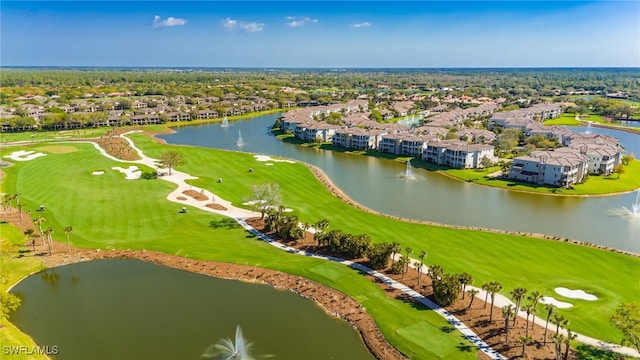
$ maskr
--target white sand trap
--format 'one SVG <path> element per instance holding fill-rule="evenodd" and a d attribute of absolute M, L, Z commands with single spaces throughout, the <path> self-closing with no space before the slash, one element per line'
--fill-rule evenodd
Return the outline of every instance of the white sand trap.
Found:
<path fill-rule="evenodd" d="M 268 161 L 277 162 L 294 163 L 294 161 L 288 160 L 283 160 L 275 159 L 269 156 L 265 155 L 254 155 L 254 156 L 257 161 L 266 162 Z"/>
<path fill-rule="evenodd" d="M 268 166 L 272 166 L 275 164 L 271 163 L 267 163 L 264 165 Z"/>
<path fill-rule="evenodd" d="M 46 154 L 38 152 L 33 151 L 19 150 L 20 151 L 11 152 L 13 153 L 3 156 L 6 158 L 13 159 L 11 160 L 18 161 L 29 161 L 35 159 L 39 157 L 46 156 Z"/>
<path fill-rule="evenodd" d="M 129 180 L 138 179 L 140 178 L 142 173 L 138 168 L 137 166 L 131 166 L 127 168 L 126 169 L 121 167 L 112 167 L 113 170 L 117 170 L 125 174 L 125 179 Z"/>
<path fill-rule="evenodd" d="M 579 289 L 575 290 L 573 290 L 566 288 L 562 287 L 558 287 L 554 289 L 556 293 L 564 297 L 578 299 L 590 301 L 594 301 L 598 299 L 595 295 L 586 293 L 585 291 Z"/>
<path fill-rule="evenodd" d="M 556 300 L 554 297 L 546 296 L 540 300 L 541 303 L 546 304 L 552 304 L 554 305 L 558 308 L 568 308 L 573 307 L 573 304 Z"/>
<path fill-rule="evenodd" d="M 102 171 L 96 171 L 92 172 L 92 175 L 98 176 L 101 175 L 102 175 L 106 172 Z"/>

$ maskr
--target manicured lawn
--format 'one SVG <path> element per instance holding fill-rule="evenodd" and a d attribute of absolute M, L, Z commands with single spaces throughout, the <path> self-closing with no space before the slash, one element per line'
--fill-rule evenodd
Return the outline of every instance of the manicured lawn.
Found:
<path fill-rule="evenodd" d="M 405 336 L 412 333 L 416 322 L 435 324 L 423 339 L 440 343 L 459 342 L 455 336 L 442 334 L 440 329 L 445 323 L 430 312 L 413 309 L 410 305 L 389 299 L 375 286 L 353 271 L 336 265 L 283 253 L 257 241 L 240 229 L 228 229 L 219 217 L 193 209 L 188 216 L 176 213 L 180 206 L 169 202 L 164 198 L 174 185 L 160 180 L 124 180 L 122 174 L 108 169 L 118 164 L 101 156 L 89 144 L 73 144 L 79 151 L 63 154 L 52 154 L 7 168 L 3 191 L 10 193 L 20 192 L 27 209 L 46 204 L 46 226 L 54 227 L 54 238 L 64 241 L 63 226 L 73 225 L 72 243 L 79 246 L 95 248 L 145 248 L 202 259 L 248 263 L 285 271 L 314 279 L 361 299 L 390 340 L 403 351 L 429 358 L 435 354 L 426 354 Z M 531 238 L 411 224 L 369 214 L 350 207 L 331 195 L 302 164 L 277 163 L 268 167 L 247 154 L 200 148 L 160 145 L 142 135 L 132 135 L 133 139 L 151 156 L 156 157 L 168 148 L 177 148 L 188 162 L 179 169 L 202 177 L 194 182 L 239 205 L 250 193 L 250 185 L 277 181 L 282 188 L 285 205 L 294 209 L 302 221 L 314 222 L 322 218 L 330 219 L 330 229 L 342 229 L 356 233 L 367 232 L 376 241 L 397 241 L 418 251 L 428 251 L 427 264 L 440 264 L 449 272 L 471 272 L 477 285 L 494 280 L 502 282 L 505 294 L 515 287 L 523 286 L 552 296 L 555 286 L 576 287 L 597 295 L 600 300 L 593 302 L 576 302 L 576 308 L 562 311 L 571 321 L 573 330 L 606 340 L 617 341 L 620 334 L 608 323 L 608 317 L 620 302 L 635 300 L 640 290 L 637 275 L 640 271 L 640 259 L 590 248 Z M 105 175 L 93 176 L 89 172 L 97 168 L 107 170 Z M 215 183 L 224 174 L 224 184 Z M 245 171 L 252 166 L 256 171 L 250 174 Z M 51 184 L 56 184 L 56 191 L 51 191 Z"/>
<path fill-rule="evenodd" d="M 539 185 L 498 178 L 489 178 L 483 177 L 488 173 L 500 170 L 496 167 L 477 172 L 472 169 L 466 170 L 450 169 L 442 171 L 456 178 L 471 181 L 475 183 L 512 190 L 563 195 L 598 195 L 632 191 L 636 189 L 640 188 L 640 160 L 635 160 L 625 167 L 625 173 L 618 178 L 618 174 L 614 174 L 607 176 L 598 176 L 592 175 L 582 184 L 574 185 L 573 189 L 558 188 L 545 185 Z"/>
<path fill-rule="evenodd" d="M 102 136 L 112 130 L 114 128 L 108 127 L 100 127 L 98 128 L 90 128 L 69 130 L 57 131 L 31 131 L 27 132 L 5 133 L 0 133 L 0 141 L 3 143 L 21 141 L 28 141 L 41 142 L 53 140 L 64 140 L 70 138 L 93 138 Z"/>
<path fill-rule="evenodd" d="M 598 123 L 606 124 L 607 123 L 602 116 L 601 116 L 594 114 L 589 114 L 585 115 L 581 115 L 579 120 L 591 122 Z"/>
<path fill-rule="evenodd" d="M 555 125 L 562 125 L 575 126 L 582 125 L 582 123 L 574 118 L 577 116 L 574 114 L 567 113 L 563 113 L 560 117 L 553 119 L 551 119 L 545 120 L 543 124 L 548 126 Z"/>
<path fill-rule="evenodd" d="M 194 209 L 185 214 L 179 214 L 180 205 L 167 201 L 165 197 L 174 187 L 171 183 L 160 180 L 125 180 L 123 174 L 109 169 L 120 164 L 103 157 L 90 144 L 73 144 L 79 151 L 62 154 L 50 154 L 32 161 L 19 163 L 4 170 L 7 174 L 2 191 L 9 193 L 20 193 L 26 209 L 36 209 L 39 204 L 46 205 L 46 211 L 40 214 L 46 218 L 45 226 L 54 228 L 54 240 L 65 241 L 63 226 L 72 225 L 71 242 L 76 246 L 92 248 L 150 249 L 197 259 L 224 261 L 265 267 L 303 276 L 323 283 L 357 298 L 374 317 L 389 341 L 414 358 L 469 359 L 475 358 L 475 351 L 467 352 L 458 348 L 461 341 L 465 347 L 472 344 L 461 339 L 459 334 L 450 334 L 440 330 L 448 323 L 431 311 L 415 309 L 412 305 L 390 298 L 375 284 L 367 280 L 356 271 L 337 264 L 282 252 L 257 239 L 226 218 Z M 421 323 L 420 339 L 407 339 L 416 334 L 397 332 L 398 329 L 411 328 Z M 93 169 L 104 169 L 106 173 L 100 176 L 90 175 Z M 212 155 L 206 151 L 198 150 L 205 157 Z M 197 161 L 190 156 L 188 161 L 195 165 Z M 432 342 L 439 345 L 432 347 L 423 345 Z M 242 154 L 246 161 L 252 158 Z M 210 175 L 216 171 L 205 171 Z"/>
<path fill-rule="evenodd" d="M 6 283 L 0 282 L 0 292 L 6 292 L 8 288 L 24 277 L 34 272 L 44 268 L 40 260 L 34 257 L 28 256 L 19 258 L 3 254 L 0 254 L 2 270 L 6 277 Z M 27 346 L 30 348 L 36 345 L 32 339 L 23 333 L 11 323 L 3 319 L 0 323 L 0 343 L 3 346 Z M 0 242 L 4 243 L 7 242 L 17 245 L 23 245 L 25 241 L 25 237 L 17 228 L 5 223 L 0 223 Z M 43 355 L 28 355 L 23 353 L 18 355 L 12 355 L 10 359 L 48 359 Z"/>
<path fill-rule="evenodd" d="M 571 329 L 609 341 L 619 341 L 619 334 L 609 323 L 608 318 L 620 302 L 636 300 L 640 287 L 637 276 L 640 271 L 640 259 L 605 251 L 558 242 L 511 235 L 506 235 L 412 224 L 374 215 L 352 208 L 330 194 L 302 164 L 277 163 L 273 166 L 266 166 L 248 154 L 190 147 L 160 145 L 141 135 L 133 135 L 133 139 L 151 156 L 156 157 L 168 148 L 173 148 L 183 153 L 188 162 L 179 169 L 202 177 L 192 183 L 206 188 L 238 205 L 250 194 L 250 185 L 268 182 L 278 182 L 282 190 L 285 205 L 294 209 L 303 222 L 314 222 L 325 217 L 331 221 L 330 229 L 342 229 L 355 233 L 367 232 L 376 241 L 397 241 L 414 249 L 414 253 L 424 249 L 428 254 L 427 263 L 441 265 L 448 271 L 459 273 L 465 271 L 473 275 L 476 284 L 497 280 L 504 286 L 503 294 L 507 294 L 513 288 L 523 286 L 531 290 L 538 290 L 547 295 L 554 295 L 553 289 L 558 286 L 573 286 L 595 294 L 601 299 L 592 303 L 573 301 L 577 306 L 571 310 L 563 311 L 572 322 Z M 224 175 L 224 184 L 216 184 L 216 179 Z M 246 173 L 247 167 L 253 167 L 256 172 Z"/>

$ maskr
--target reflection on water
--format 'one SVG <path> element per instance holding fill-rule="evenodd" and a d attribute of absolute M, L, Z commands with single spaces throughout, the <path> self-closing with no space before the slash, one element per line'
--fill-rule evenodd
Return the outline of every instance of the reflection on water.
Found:
<path fill-rule="evenodd" d="M 567 197 L 529 194 L 498 189 L 450 179 L 439 174 L 402 162 L 304 147 L 280 141 L 271 133 L 270 129 L 278 115 L 274 114 L 233 122 L 232 126 L 242 132 L 245 144 L 242 151 L 281 156 L 308 162 L 322 169 L 341 190 L 356 201 L 372 209 L 395 216 L 451 224 L 547 234 L 575 239 L 640 253 L 639 228 L 636 222 L 620 216 L 610 216 L 610 211 L 630 205 L 635 194 L 624 194 L 601 197 Z M 226 131 L 217 124 L 206 124 L 190 127 L 183 127 L 173 134 L 160 135 L 168 142 L 232 150 L 238 150 L 236 143 L 237 131 Z M 594 127 L 593 131 L 619 137 L 627 150 L 640 155 L 640 136 L 624 132 Z M 415 177 L 411 182 L 406 179 L 408 164 Z M 573 132 L 584 132 L 586 127 L 576 127 Z"/>

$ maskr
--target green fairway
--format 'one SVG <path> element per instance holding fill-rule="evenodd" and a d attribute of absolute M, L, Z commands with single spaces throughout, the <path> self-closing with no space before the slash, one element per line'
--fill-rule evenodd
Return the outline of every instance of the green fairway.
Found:
<path fill-rule="evenodd" d="M 557 118 L 553 119 L 548 119 L 543 122 L 543 124 L 548 126 L 555 125 L 559 125 L 578 126 L 583 124 L 578 120 L 576 120 L 576 114 L 564 113 Z"/>
<path fill-rule="evenodd" d="M 283 192 L 284 205 L 294 209 L 303 222 L 314 222 L 322 218 L 330 219 L 330 229 L 340 229 L 355 233 L 367 232 L 376 241 L 397 241 L 418 251 L 423 250 L 428 253 L 427 263 L 442 265 L 447 271 L 472 273 L 476 284 L 497 280 L 503 284 L 505 294 L 515 287 L 524 287 L 554 296 L 554 287 L 571 284 L 586 291 L 592 290 L 601 300 L 590 303 L 581 302 L 570 311 L 564 311 L 571 320 L 573 330 L 610 341 L 618 341 L 618 331 L 610 325 L 608 318 L 620 302 L 634 300 L 640 292 L 640 282 L 636 276 L 640 271 L 640 259 L 606 251 L 559 242 L 516 236 L 411 224 L 374 215 L 355 209 L 331 195 L 303 164 L 278 163 L 273 166 L 266 166 L 248 154 L 201 148 L 161 145 L 142 135 L 132 135 L 136 142 L 149 156 L 156 157 L 168 148 L 178 149 L 189 162 L 179 169 L 202 176 L 192 184 L 204 187 L 238 205 L 250 194 L 250 185 L 268 182 L 278 182 Z M 216 183 L 216 179 L 222 176 L 226 179 L 223 184 Z M 257 170 L 250 174 L 245 171 L 250 166 Z"/>
<path fill-rule="evenodd" d="M 335 263 L 289 254 L 260 241 L 235 224 L 224 221 L 226 218 L 192 208 L 187 215 L 177 213 L 180 206 L 164 199 L 175 185 L 161 180 L 125 180 L 123 175 L 110 168 L 121 164 L 103 157 L 90 144 L 74 144 L 79 151 L 63 154 L 50 154 L 32 161 L 19 163 L 6 169 L 7 178 L 2 191 L 10 193 L 19 192 L 26 209 L 35 209 L 40 204 L 46 204 L 46 212 L 32 212 L 47 218 L 44 227 L 53 227 L 55 240 L 65 241 L 63 226 L 72 225 L 71 243 L 75 246 L 104 249 L 150 249 L 197 259 L 231 262 L 265 267 L 303 276 L 325 284 L 358 298 L 372 315 L 389 340 L 402 351 L 416 358 L 440 358 L 473 359 L 475 352 L 462 351 L 455 347 L 461 342 L 457 335 L 440 331 L 448 323 L 433 312 L 416 310 L 412 305 L 390 298 L 375 284 L 367 280 L 357 271 Z M 397 330 L 418 323 L 428 324 L 419 342 L 434 342 L 446 347 L 436 354 L 427 348 L 417 346 Z M 106 174 L 98 176 L 90 175 L 92 169 L 104 169 Z M 51 191 L 51 184 L 55 184 L 55 191 Z M 465 347 L 472 344 L 465 341 Z"/>
<path fill-rule="evenodd" d="M 111 127 L 101 127 L 97 128 L 90 128 L 56 131 L 33 131 L 23 132 L 1 133 L 0 136 L 0 141 L 3 143 L 21 141 L 40 142 L 56 140 L 63 140 L 71 138 L 95 138 L 106 134 L 114 128 Z"/>
<path fill-rule="evenodd" d="M 109 169 L 122 164 L 102 157 L 90 144 L 73 144 L 79 151 L 62 154 L 52 154 L 7 168 L 3 192 L 20 193 L 27 209 L 46 204 L 46 227 L 53 226 L 55 240 L 64 241 L 63 226 L 72 225 L 74 229 L 71 240 L 74 245 L 94 248 L 151 249 L 194 258 L 252 264 L 284 271 L 313 279 L 345 292 L 360 300 L 374 317 L 387 338 L 402 351 L 418 358 L 471 358 L 475 354 L 466 352 L 457 333 L 448 334 L 440 329 L 448 323 L 432 312 L 415 309 L 409 304 L 388 298 L 378 286 L 369 282 L 355 271 L 336 264 L 285 253 L 259 241 L 236 226 L 227 226 L 221 217 L 194 209 L 187 215 L 178 213 L 179 206 L 164 199 L 175 186 L 162 180 L 125 180 L 121 173 Z M 342 229 L 355 233 L 368 233 L 376 241 L 396 241 L 417 251 L 424 250 L 428 253 L 427 264 L 440 264 L 446 271 L 472 273 L 476 286 L 494 280 L 502 283 L 505 295 L 515 287 L 525 287 L 551 296 L 556 285 L 580 288 L 599 297 L 599 301 L 589 302 L 572 301 L 576 308 L 560 311 L 571 320 L 572 330 L 609 341 L 617 341 L 620 334 L 609 324 L 608 317 L 620 302 L 635 300 L 640 289 L 637 275 L 640 271 L 640 259 L 605 251 L 558 242 L 515 236 L 412 224 L 370 214 L 347 205 L 329 193 L 304 165 L 284 163 L 267 166 L 257 161 L 249 154 L 191 147 L 160 145 L 143 135 L 131 135 L 148 156 L 155 157 L 170 148 L 179 150 L 188 162 L 177 169 L 201 177 L 192 184 L 204 187 L 239 206 L 250 192 L 250 185 L 277 181 L 282 189 L 285 205 L 294 209 L 303 222 L 314 222 L 322 218 L 330 219 L 330 229 Z M 93 169 L 104 169 L 106 173 L 100 176 L 91 176 Z M 416 344 L 445 344 L 441 348 Z M 224 176 L 225 182 L 220 184 L 215 181 Z M 252 174 L 245 171 L 250 167 L 256 169 Z"/>

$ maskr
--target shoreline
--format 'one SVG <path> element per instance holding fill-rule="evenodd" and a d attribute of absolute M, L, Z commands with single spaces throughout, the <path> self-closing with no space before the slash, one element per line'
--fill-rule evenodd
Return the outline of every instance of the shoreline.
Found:
<path fill-rule="evenodd" d="M 67 253 L 67 244 L 55 241 L 53 255 L 36 255 L 42 262 L 46 269 L 83 262 L 106 259 L 127 259 L 138 260 L 196 274 L 256 284 L 263 284 L 279 289 L 293 292 L 316 303 L 330 316 L 339 318 L 347 322 L 358 332 L 360 337 L 371 354 L 378 359 L 408 359 L 404 355 L 387 341 L 371 315 L 353 298 L 337 290 L 301 276 L 290 274 L 275 270 L 253 266 L 215 261 L 200 260 L 168 254 L 153 250 L 114 250 L 90 249 L 71 247 L 71 253 Z M 33 273 L 24 277 L 12 285 L 9 290 L 27 277 L 33 275 Z"/>
<path fill-rule="evenodd" d="M 394 216 L 377 211 L 367 207 L 355 201 L 347 195 L 331 181 L 329 177 L 319 168 L 306 162 L 302 162 L 324 186 L 335 196 L 347 204 L 353 206 L 358 209 L 376 215 L 404 222 L 412 223 L 457 229 L 479 231 L 501 234 L 515 235 L 520 236 L 526 236 L 544 240 L 549 240 L 570 243 L 577 245 L 595 248 L 602 250 L 613 252 L 640 258 L 640 253 L 636 253 L 617 249 L 605 246 L 563 237 L 530 232 L 525 232 L 502 230 L 490 228 L 446 224 L 432 221 L 411 219 Z"/>
<path fill-rule="evenodd" d="M 572 194 L 550 193 L 539 192 L 519 189 L 509 189 L 502 187 L 485 184 L 473 181 L 467 181 L 463 179 L 456 177 L 441 170 L 435 170 L 435 172 L 439 174 L 447 177 L 453 180 L 464 182 L 469 182 L 475 185 L 485 186 L 490 188 L 527 194 L 548 196 L 567 197 L 587 198 L 592 197 L 604 197 L 621 195 L 631 193 L 640 190 L 640 187 L 631 190 L 615 192 L 598 194 Z"/>
<path fill-rule="evenodd" d="M 431 169 L 419 166 L 414 166 L 446 177 L 452 180 L 484 186 L 490 188 L 527 194 L 547 196 L 568 197 L 586 198 L 593 197 L 599 197 L 616 196 L 629 193 L 634 192 L 640 189 L 640 186 L 629 190 L 594 194 L 575 194 L 553 193 L 538 191 L 518 189 L 512 189 L 505 187 L 482 183 L 472 180 L 470 181 L 447 173 L 446 169 Z M 359 153 L 351 151 L 347 150 L 348 151 L 338 151 L 341 153 L 358 156 L 363 156 L 370 157 L 382 160 L 399 161 L 394 158 L 368 153 Z M 303 142 L 300 143 L 292 143 L 293 145 L 311 148 L 312 146 L 305 146 L 313 143 Z M 332 149 L 323 149 L 319 146 L 313 146 L 318 149 L 325 151 L 336 151 Z M 284 140 L 276 135 L 276 138 L 281 141 Z M 526 186 L 528 183 L 523 182 L 522 185 Z M 408 156 L 406 157 L 415 160 L 413 157 Z M 331 145 L 331 143 L 321 143 L 325 144 Z M 561 190 L 564 188 L 557 188 Z M 640 135 L 638 133 L 633 134 Z"/>

